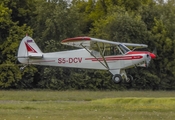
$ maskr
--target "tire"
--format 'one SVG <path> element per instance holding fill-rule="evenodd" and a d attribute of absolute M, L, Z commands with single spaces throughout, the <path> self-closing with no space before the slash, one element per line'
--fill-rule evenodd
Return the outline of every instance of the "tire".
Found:
<path fill-rule="evenodd" d="M 132 84 L 133 78 L 131 75 L 128 75 L 128 79 L 126 80 L 125 78 L 125 82 L 130 84 L 131 82 Z"/>
<path fill-rule="evenodd" d="M 117 84 L 121 83 L 122 79 L 122 78 L 120 74 L 116 74 L 112 77 L 112 81 L 116 84 Z"/>

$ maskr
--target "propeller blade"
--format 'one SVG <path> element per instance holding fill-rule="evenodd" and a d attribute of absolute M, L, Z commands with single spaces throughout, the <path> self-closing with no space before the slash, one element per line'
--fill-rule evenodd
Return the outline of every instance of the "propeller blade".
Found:
<path fill-rule="evenodd" d="M 152 53 L 156 55 L 157 55 L 157 48 L 155 47 Z"/>
<path fill-rule="evenodd" d="M 146 65 L 146 67 L 148 67 L 150 63 L 152 56 L 151 58 L 150 54 L 147 54 Z"/>

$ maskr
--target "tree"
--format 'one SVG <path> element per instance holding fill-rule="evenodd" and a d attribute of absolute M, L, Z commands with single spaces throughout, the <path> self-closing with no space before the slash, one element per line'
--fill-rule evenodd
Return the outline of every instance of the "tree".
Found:
<path fill-rule="evenodd" d="M 35 15 L 33 11 L 35 11 L 35 10 L 37 6 L 35 5 L 37 2 L 37 0 L 14 0 L 16 1 L 8 0 L 1 0 L 5 2 L 7 7 L 11 10 L 11 18 L 13 22 L 18 22 L 18 25 L 21 26 L 24 24 L 30 25 L 31 20 L 31 16 L 34 16 Z"/>
<path fill-rule="evenodd" d="M 1 58 L 0 63 L 0 87 L 3 88 L 12 88 L 17 87 L 17 83 L 20 81 L 22 76 L 16 61 L 15 55 L 16 56 L 18 46 L 21 40 L 24 36 L 27 33 L 31 34 L 32 32 L 33 31 L 29 27 L 24 24 L 24 25 L 19 26 L 19 22 L 14 22 L 11 18 L 12 11 L 8 6 L 9 1 L 8 0 L 6 1 L 1 1 L 0 8 L 1 13 L 0 16 L 1 16 L 0 23 L 1 34 L 0 35 L 0 51 L 1 49 L 0 58 Z"/>
<path fill-rule="evenodd" d="M 0 42 L 2 45 L 4 38 L 6 38 L 8 35 L 8 30 L 11 24 L 13 24 L 13 23 L 10 18 L 11 12 L 11 10 L 7 7 L 5 7 L 4 3 L 1 3 L 0 6 L 0 32 L 1 30 L 0 35 Z"/>

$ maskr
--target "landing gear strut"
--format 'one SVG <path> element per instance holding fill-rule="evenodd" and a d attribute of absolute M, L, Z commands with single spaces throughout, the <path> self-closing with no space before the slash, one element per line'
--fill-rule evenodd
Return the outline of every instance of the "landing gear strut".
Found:
<path fill-rule="evenodd" d="M 133 81 L 133 77 L 130 75 L 128 75 L 126 79 L 125 77 L 125 82 L 127 83 L 131 83 Z"/>
<path fill-rule="evenodd" d="M 120 74 L 114 74 L 114 73 L 113 71 L 114 76 L 113 74 L 112 81 L 117 84 L 118 84 L 122 82 L 124 79 L 124 82 L 129 84 L 133 81 L 133 77 L 130 75 L 127 76 L 126 72 L 124 71 L 126 70 L 121 70 L 117 72 Z"/>
<path fill-rule="evenodd" d="M 24 67 L 20 67 L 20 71 L 22 71 L 28 66 L 26 65 L 22 66 Z"/>

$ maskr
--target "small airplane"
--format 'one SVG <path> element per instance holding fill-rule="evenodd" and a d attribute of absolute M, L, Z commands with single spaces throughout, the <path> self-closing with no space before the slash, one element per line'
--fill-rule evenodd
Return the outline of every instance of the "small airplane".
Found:
<path fill-rule="evenodd" d="M 30 64 L 34 65 L 53 66 L 68 67 L 77 68 L 96 69 L 103 70 L 107 70 L 113 75 L 112 79 L 114 83 L 120 83 L 124 79 L 126 83 L 130 83 L 133 79 L 132 75 L 127 75 L 125 71 L 125 69 L 139 66 L 142 67 L 147 67 L 149 64 L 151 60 L 156 58 L 156 54 L 146 51 L 134 51 L 129 49 L 128 47 L 139 47 L 143 48 L 148 47 L 148 46 L 144 44 L 140 44 L 126 43 L 116 42 L 100 39 L 88 37 L 78 37 L 70 38 L 63 40 L 62 40 L 61 44 L 70 46 L 74 46 L 80 48 L 75 50 L 65 51 L 55 52 L 43 53 L 32 38 L 28 36 L 27 36 L 22 39 L 22 40 L 19 47 L 17 57 L 19 62 L 25 65 L 29 65 Z"/>

